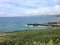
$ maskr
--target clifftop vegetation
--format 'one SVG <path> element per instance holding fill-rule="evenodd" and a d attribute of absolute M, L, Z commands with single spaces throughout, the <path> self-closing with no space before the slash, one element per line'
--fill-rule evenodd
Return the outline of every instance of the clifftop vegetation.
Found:
<path fill-rule="evenodd" d="M 33 30 L 28 30 L 15 32 L 10 32 L 0 33 L 0 45 L 60 45 L 60 28 L 49 28 L 51 29 L 47 29 Z"/>

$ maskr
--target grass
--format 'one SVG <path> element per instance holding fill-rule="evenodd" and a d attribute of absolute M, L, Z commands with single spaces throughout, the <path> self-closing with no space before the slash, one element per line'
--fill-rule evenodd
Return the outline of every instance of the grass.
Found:
<path fill-rule="evenodd" d="M 60 28 L 48 28 L 46 29 L 34 30 L 30 30 L 20 31 L 10 32 L 0 33 L 0 45 L 60 45 Z"/>

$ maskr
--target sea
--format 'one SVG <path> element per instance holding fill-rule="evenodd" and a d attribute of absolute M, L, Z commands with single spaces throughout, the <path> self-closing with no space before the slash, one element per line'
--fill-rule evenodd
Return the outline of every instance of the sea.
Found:
<path fill-rule="evenodd" d="M 41 24 L 49 22 L 60 21 L 60 17 L 50 16 L 33 16 L 27 17 L 29 16 L 25 17 L 0 17 L 0 32 L 11 32 L 15 31 L 28 30 L 33 30 L 40 29 L 49 28 L 53 28 L 49 26 L 48 27 L 46 26 L 37 26 L 31 27 L 25 25 L 29 24 L 33 24 L 31 23 L 35 24 L 39 24 L 43 23 Z"/>

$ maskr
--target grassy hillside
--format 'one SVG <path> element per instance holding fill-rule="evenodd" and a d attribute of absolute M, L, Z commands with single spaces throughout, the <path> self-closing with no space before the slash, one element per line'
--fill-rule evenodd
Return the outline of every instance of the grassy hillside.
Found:
<path fill-rule="evenodd" d="M 10 32 L 0 33 L 0 45 L 60 45 L 60 29 L 56 29 L 58 28 L 54 29 L 49 29 L 35 30 L 28 30 L 16 32 Z"/>

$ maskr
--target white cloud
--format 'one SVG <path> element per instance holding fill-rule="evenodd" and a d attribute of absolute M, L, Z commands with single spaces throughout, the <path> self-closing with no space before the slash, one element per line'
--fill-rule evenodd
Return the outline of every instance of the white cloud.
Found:
<path fill-rule="evenodd" d="M 3 14 L 5 13 L 2 11 L 0 11 L 0 15 Z"/>
<path fill-rule="evenodd" d="M 0 16 L 3 16 L 5 13 L 6 12 L 0 11 Z"/>
<path fill-rule="evenodd" d="M 3 16 L 29 16 L 29 15 L 49 15 L 50 14 L 52 15 L 52 14 L 60 14 L 60 4 L 58 4 L 60 2 L 60 0 L 0 0 L 0 16 L 4 15 Z M 32 8 L 29 8 L 30 5 Z M 25 7 L 27 7 L 26 9 Z M 23 5 L 21 6 L 21 5 Z M 34 6 L 36 6 L 34 7 Z M 35 8 L 35 7 L 37 7 Z M 32 9 L 32 8 L 34 8 Z M 50 6 L 51 5 L 51 6 Z"/>
<path fill-rule="evenodd" d="M 52 7 L 44 7 L 40 8 L 40 7 L 36 9 L 31 9 L 23 8 L 15 7 L 14 9 L 14 7 L 10 10 L 5 12 L 5 15 L 3 16 L 28 16 L 32 15 L 30 16 L 35 15 L 49 15 L 56 14 L 60 14 L 60 5 L 56 5 Z M 0 13 L 3 14 L 3 12 Z"/>
<path fill-rule="evenodd" d="M 39 8 L 32 10 L 27 10 L 26 12 L 27 14 L 36 15 L 44 15 L 48 14 L 46 15 L 51 14 L 51 15 L 54 14 L 60 14 L 60 5 L 56 5 L 52 7 L 45 7 Z"/>
<path fill-rule="evenodd" d="M 44 6 L 43 4 L 46 4 L 47 5 L 47 3 L 50 3 L 50 4 L 56 4 L 57 3 L 60 2 L 60 0 L 12 0 L 11 2 L 17 3 L 16 4 L 22 4 L 22 5 L 25 5 L 27 6 L 30 5 L 30 6 L 33 5 L 34 6 L 34 5 L 37 6 L 37 5 L 40 6 L 40 5 L 43 5 Z M 38 4 L 39 4 L 39 5 Z"/>

